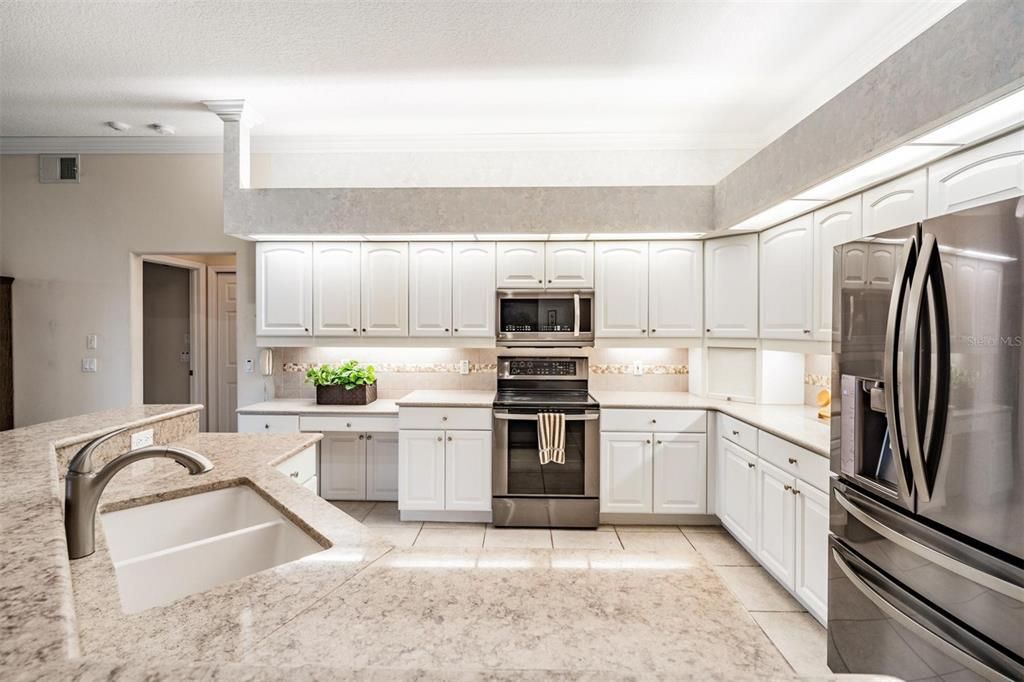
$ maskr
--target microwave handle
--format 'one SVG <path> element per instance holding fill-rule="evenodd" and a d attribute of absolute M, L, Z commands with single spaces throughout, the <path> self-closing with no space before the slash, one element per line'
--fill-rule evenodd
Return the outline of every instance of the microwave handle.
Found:
<path fill-rule="evenodd" d="M 573 293 L 574 305 L 574 337 L 580 337 L 580 298 L 579 293 Z"/>

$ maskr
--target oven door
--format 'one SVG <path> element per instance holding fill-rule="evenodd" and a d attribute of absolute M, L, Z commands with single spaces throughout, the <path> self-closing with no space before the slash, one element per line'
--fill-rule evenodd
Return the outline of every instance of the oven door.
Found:
<path fill-rule="evenodd" d="M 497 497 L 550 498 L 597 498 L 599 482 L 599 411 L 566 411 L 565 464 L 548 463 L 542 465 L 539 458 L 537 410 L 517 410 L 499 409 L 494 412 L 495 425 L 494 432 L 493 493 Z"/>
<path fill-rule="evenodd" d="M 497 345 L 508 347 L 521 346 L 567 346 L 576 347 L 593 345 L 594 337 L 593 314 L 593 292 L 585 290 L 498 290 L 497 295 Z"/>

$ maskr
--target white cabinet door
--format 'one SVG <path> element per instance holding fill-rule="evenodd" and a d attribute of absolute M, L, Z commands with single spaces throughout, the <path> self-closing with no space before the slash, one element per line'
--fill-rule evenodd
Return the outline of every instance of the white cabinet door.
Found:
<path fill-rule="evenodd" d="M 366 499 L 378 501 L 396 501 L 398 497 L 398 432 L 393 432 L 366 433 Z"/>
<path fill-rule="evenodd" d="M 653 455 L 653 512 L 675 514 L 703 514 L 707 512 L 707 473 L 706 438 L 705 434 L 675 433 L 655 433 Z"/>
<path fill-rule="evenodd" d="M 756 556 L 762 564 L 782 584 L 792 591 L 795 584 L 795 504 L 793 490 L 796 482 L 794 477 L 762 459 L 757 462 L 757 546 Z"/>
<path fill-rule="evenodd" d="M 927 210 L 927 171 L 922 168 L 899 178 L 865 191 L 862 196 L 863 228 L 863 236 L 871 236 L 895 228 L 911 225 L 925 219 Z"/>
<path fill-rule="evenodd" d="M 492 441 L 492 431 L 447 431 L 445 438 L 445 509 L 449 511 L 490 511 L 492 507 L 491 451 Z"/>
<path fill-rule="evenodd" d="M 598 242 L 596 246 L 596 328 L 595 333 L 597 337 L 646 337 L 648 326 L 648 242 Z"/>
<path fill-rule="evenodd" d="M 813 337 L 818 340 L 828 341 L 832 339 L 833 329 L 838 327 L 838 319 L 832 320 L 833 294 L 833 278 L 835 263 L 834 246 L 861 238 L 862 225 L 861 208 L 861 197 L 855 196 L 831 205 L 814 213 L 813 305 Z"/>
<path fill-rule="evenodd" d="M 368 243 L 361 244 L 362 263 L 361 332 L 363 336 L 406 336 L 408 331 L 408 243 Z"/>
<path fill-rule="evenodd" d="M 765 338 L 807 340 L 811 339 L 813 309 L 812 294 L 813 272 L 813 219 L 811 215 L 806 215 L 760 233 L 760 334 Z"/>
<path fill-rule="evenodd" d="M 550 242 L 545 245 L 545 278 L 546 286 L 550 288 L 594 288 L 594 242 Z"/>
<path fill-rule="evenodd" d="M 545 251 L 543 242 L 498 242 L 497 247 L 497 288 L 543 288 L 545 272 Z"/>
<path fill-rule="evenodd" d="M 398 506 L 400 510 L 428 511 L 445 509 L 445 457 L 444 430 L 403 430 L 399 431 L 399 499 Z"/>
<path fill-rule="evenodd" d="M 902 252 L 896 244 L 869 244 L 868 251 L 866 278 L 867 286 L 891 288 L 893 285 L 898 264 L 897 259 Z"/>
<path fill-rule="evenodd" d="M 327 433 L 320 443 L 321 461 L 320 477 L 321 497 L 330 500 L 366 500 L 366 451 L 364 434 L 348 433 Z"/>
<path fill-rule="evenodd" d="M 311 243 L 297 242 L 274 243 L 270 242 L 256 243 L 256 279 L 257 335 L 270 336 L 310 336 L 313 328 L 312 316 L 313 304 L 312 283 L 313 261 L 313 248 Z"/>
<path fill-rule="evenodd" d="M 824 624 L 827 620 L 828 564 L 829 496 L 808 485 L 798 483 L 799 493 L 796 497 L 796 548 L 795 592 L 816 618 Z"/>
<path fill-rule="evenodd" d="M 865 242 L 855 242 L 842 246 L 842 288 L 858 288 L 867 286 L 868 250 L 869 244 Z"/>
<path fill-rule="evenodd" d="M 719 514 L 723 523 L 736 539 L 753 553 L 756 546 L 756 533 L 755 516 L 757 485 L 756 467 L 757 457 L 735 444 L 723 438 L 719 439 L 720 456 L 718 474 L 721 478 L 719 505 Z"/>
<path fill-rule="evenodd" d="M 434 242 L 409 244 L 409 336 L 424 337 L 444 337 L 451 336 L 452 319 L 452 248 L 450 243 Z"/>
<path fill-rule="evenodd" d="M 653 506 L 652 433 L 601 432 L 600 491 L 600 511 L 604 513 L 651 513 Z"/>
<path fill-rule="evenodd" d="M 706 241 L 704 246 L 705 262 L 704 276 L 705 316 L 705 332 L 711 337 L 742 338 L 757 338 L 758 331 L 758 234 L 749 234 Z"/>
<path fill-rule="evenodd" d="M 1024 131 L 1019 131 L 938 161 L 928 167 L 928 217 L 933 217 L 1024 194 Z"/>
<path fill-rule="evenodd" d="M 313 310 L 314 334 L 318 336 L 358 336 L 360 324 L 360 247 L 358 243 L 328 242 L 313 244 Z"/>
<path fill-rule="evenodd" d="M 495 285 L 495 246 L 493 242 L 453 243 L 452 270 L 452 328 L 454 336 L 487 338 L 493 340 L 495 333 L 495 306 L 496 302 Z"/>
<path fill-rule="evenodd" d="M 698 241 L 655 241 L 649 243 L 649 337 L 657 338 L 702 337 L 703 331 L 703 243 Z"/>

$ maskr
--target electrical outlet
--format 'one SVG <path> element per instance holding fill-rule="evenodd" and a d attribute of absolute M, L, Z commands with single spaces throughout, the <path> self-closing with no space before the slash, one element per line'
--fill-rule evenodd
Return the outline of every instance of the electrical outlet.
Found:
<path fill-rule="evenodd" d="M 464 359 L 459 361 L 459 375 L 468 375 L 470 372 L 469 361 Z"/>
<path fill-rule="evenodd" d="M 151 428 L 131 434 L 131 449 L 133 450 L 153 445 L 154 441 L 154 430 Z"/>
<path fill-rule="evenodd" d="M 643 363 L 639 360 L 634 360 L 632 371 L 634 376 L 643 376 Z"/>

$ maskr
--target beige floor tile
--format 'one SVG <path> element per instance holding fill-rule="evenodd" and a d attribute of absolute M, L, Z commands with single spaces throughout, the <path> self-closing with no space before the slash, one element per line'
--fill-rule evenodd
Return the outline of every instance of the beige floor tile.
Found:
<path fill-rule="evenodd" d="M 679 528 L 684 534 L 687 533 L 727 533 L 726 529 L 720 525 L 714 524 L 708 525 L 680 525 Z"/>
<path fill-rule="evenodd" d="M 687 530 L 684 534 L 697 551 L 713 566 L 756 566 L 757 562 L 729 533 L 701 532 L 694 532 Z"/>
<path fill-rule="evenodd" d="M 649 532 L 645 531 L 633 532 L 619 530 L 617 534 L 625 551 L 638 551 L 692 555 L 695 560 L 700 558 L 682 533 L 677 532 Z"/>
<path fill-rule="evenodd" d="M 362 521 L 366 526 L 401 526 L 402 524 L 396 502 L 377 502 L 369 513 L 365 517 Z"/>
<path fill-rule="evenodd" d="M 826 638 L 826 631 L 814 617 L 807 613 L 752 612 L 751 615 L 764 631 L 794 669 L 798 676 L 810 676 L 829 675 L 830 671 L 827 665 Z"/>
<path fill-rule="evenodd" d="M 330 503 L 358 521 L 362 521 L 369 513 L 373 508 L 376 503 L 363 501 L 330 501 Z"/>
<path fill-rule="evenodd" d="M 748 611 L 803 611 L 802 607 L 761 567 L 718 566 L 714 569 L 728 588 Z"/>
<path fill-rule="evenodd" d="M 400 526 L 377 526 L 373 527 L 374 534 L 393 544 L 395 547 L 404 548 L 408 548 L 413 546 L 421 530 L 421 524 L 417 523 L 411 523 Z"/>
<path fill-rule="evenodd" d="M 680 533 L 679 527 L 674 525 L 632 525 L 616 524 L 614 528 L 618 531 L 633 532 L 648 532 L 671 533 Z"/>
<path fill-rule="evenodd" d="M 487 527 L 484 542 L 484 548 L 536 549 L 552 549 L 551 531 L 547 529 L 516 529 Z"/>
<path fill-rule="evenodd" d="M 554 549 L 599 549 L 620 550 L 622 546 L 616 533 L 605 532 L 598 530 L 551 530 Z"/>
<path fill-rule="evenodd" d="M 422 528 L 415 542 L 414 547 L 419 548 L 482 548 L 484 538 L 484 526 L 477 528 Z"/>
<path fill-rule="evenodd" d="M 480 529 L 484 528 L 488 525 L 484 523 L 456 522 L 423 522 L 423 528 L 444 529 Z"/>
<path fill-rule="evenodd" d="M 599 525 L 596 530 L 603 532 L 615 532 L 615 525 Z"/>

